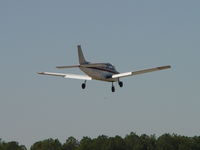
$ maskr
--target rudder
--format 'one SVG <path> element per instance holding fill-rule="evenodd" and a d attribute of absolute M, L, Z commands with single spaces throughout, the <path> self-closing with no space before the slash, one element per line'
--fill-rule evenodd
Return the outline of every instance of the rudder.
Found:
<path fill-rule="evenodd" d="M 78 45 L 77 48 L 78 48 L 78 52 L 79 62 L 81 64 L 86 64 L 87 62 L 84 57 L 81 47 L 81 45 Z"/>

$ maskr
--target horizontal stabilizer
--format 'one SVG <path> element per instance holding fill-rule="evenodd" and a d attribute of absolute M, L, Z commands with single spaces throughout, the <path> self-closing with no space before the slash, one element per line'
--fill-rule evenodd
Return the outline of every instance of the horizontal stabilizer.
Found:
<path fill-rule="evenodd" d="M 76 68 L 80 66 L 81 65 L 73 65 L 69 66 L 58 66 L 55 68 L 61 69 L 72 68 Z"/>
<path fill-rule="evenodd" d="M 90 63 L 88 64 L 83 64 L 79 66 L 89 68 L 92 67 L 106 67 L 106 64 L 100 63 Z"/>
<path fill-rule="evenodd" d="M 84 80 L 92 80 L 92 78 L 86 75 L 82 75 L 72 74 L 56 73 L 48 72 L 38 72 L 38 74 L 45 75 L 55 76 L 59 76 L 65 78 L 77 79 Z"/>
<path fill-rule="evenodd" d="M 106 67 L 106 64 L 100 63 L 90 63 L 86 64 L 77 65 L 65 66 L 58 66 L 55 68 L 60 69 L 65 69 L 72 68 L 83 67 L 87 68 L 94 67 Z"/>
<path fill-rule="evenodd" d="M 160 66 L 162 67 L 157 67 L 148 69 L 140 70 L 139 71 L 129 72 L 117 74 L 112 75 L 112 78 L 118 78 L 130 76 L 135 75 L 142 74 L 155 71 L 158 71 L 171 68 L 171 66 Z"/>

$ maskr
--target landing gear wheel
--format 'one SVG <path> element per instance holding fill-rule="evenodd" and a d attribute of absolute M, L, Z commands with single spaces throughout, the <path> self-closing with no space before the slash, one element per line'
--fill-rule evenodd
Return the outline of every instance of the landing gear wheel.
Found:
<path fill-rule="evenodd" d="M 112 92 L 115 92 L 115 87 L 113 85 L 111 88 Z"/>
<path fill-rule="evenodd" d="M 85 89 L 86 85 L 86 79 L 84 83 L 82 83 L 82 86 L 81 84 L 82 89 Z"/>
<path fill-rule="evenodd" d="M 112 84 L 111 91 L 114 92 L 115 92 L 115 88 L 113 84 L 113 81 Z"/>
<path fill-rule="evenodd" d="M 82 83 L 81 87 L 83 88 L 81 89 L 85 89 L 86 85 L 85 83 Z"/>
<path fill-rule="evenodd" d="M 123 87 L 123 83 L 124 82 L 120 81 L 118 83 L 120 87 Z"/>
<path fill-rule="evenodd" d="M 84 83 L 82 83 L 82 86 L 81 84 L 82 89 L 85 89 L 86 85 L 86 79 Z"/>

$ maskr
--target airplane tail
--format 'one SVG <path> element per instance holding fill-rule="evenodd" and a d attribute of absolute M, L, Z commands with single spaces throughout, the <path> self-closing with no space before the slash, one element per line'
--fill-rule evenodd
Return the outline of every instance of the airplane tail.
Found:
<path fill-rule="evenodd" d="M 81 64 L 87 64 L 87 62 L 84 57 L 81 47 L 81 45 L 78 45 L 77 48 L 78 48 L 78 52 L 79 62 Z"/>

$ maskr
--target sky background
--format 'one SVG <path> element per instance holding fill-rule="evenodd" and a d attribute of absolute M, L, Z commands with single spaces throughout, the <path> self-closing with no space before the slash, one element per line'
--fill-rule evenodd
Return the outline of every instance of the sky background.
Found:
<path fill-rule="evenodd" d="M 103 0 L 99 1 L 85 0 L 54 1 L 50 0 L 38 0 L 32 1 L 18 0 L 0 1 L 0 120 L 0 138 L 6 141 L 15 140 L 30 147 L 34 142 L 48 138 L 57 138 L 63 143 L 70 135 L 80 140 L 83 136 L 96 137 L 103 134 L 110 136 L 119 135 L 123 137 L 132 131 L 138 134 L 155 134 L 159 136 L 165 133 L 175 133 L 187 136 L 200 135 L 200 66 L 200 1 L 196 0 L 173 0 L 163 1 L 157 0 L 147 1 L 137 1 Z M 132 71 L 164 65 L 171 65 L 173 69 L 122 79 L 125 87 L 121 88 L 116 84 L 116 93 L 111 92 L 111 84 L 106 82 L 92 81 L 87 82 L 87 88 L 83 91 L 80 86 L 83 81 L 66 79 L 57 77 L 39 76 L 36 72 L 45 71 L 83 74 L 79 69 L 57 70 L 54 66 L 63 65 L 73 65 L 78 63 L 76 44 L 81 44 L 87 60 L 94 62 L 110 62 L 121 72 Z"/>

